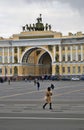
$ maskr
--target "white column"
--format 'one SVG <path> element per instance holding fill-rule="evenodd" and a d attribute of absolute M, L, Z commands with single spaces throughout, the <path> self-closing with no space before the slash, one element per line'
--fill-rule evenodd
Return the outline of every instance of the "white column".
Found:
<path fill-rule="evenodd" d="M 62 48 L 60 44 L 59 49 L 59 62 L 63 61 L 62 60 Z"/>
<path fill-rule="evenodd" d="M 56 56 L 56 46 L 54 44 L 53 49 L 54 54 L 53 58 L 53 62 L 57 61 L 56 60 L 55 58 Z"/>
<path fill-rule="evenodd" d="M 81 44 L 81 61 L 83 61 L 83 46 Z"/>
<path fill-rule="evenodd" d="M 72 46 L 70 47 L 71 53 L 71 62 L 73 60 L 72 57 Z"/>
<path fill-rule="evenodd" d="M 18 64 L 19 62 L 20 57 L 19 53 L 20 51 L 19 50 L 19 46 L 18 48 Z"/>
<path fill-rule="evenodd" d="M 2 59 L 3 57 L 2 62 L 3 64 L 4 62 L 4 49 L 3 47 L 2 54 Z"/>
<path fill-rule="evenodd" d="M 76 46 L 76 61 L 78 61 L 78 46 Z"/>
<path fill-rule="evenodd" d="M 12 46 L 12 63 L 14 63 L 14 48 Z"/>
<path fill-rule="evenodd" d="M 67 61 L 67 47 L 65 47 L 65 61 Z"/>
<path fill-rule="evenodd" d="M 10 58 L 9 49 L 8 47 L 8 64 L 10 62 Z"/>

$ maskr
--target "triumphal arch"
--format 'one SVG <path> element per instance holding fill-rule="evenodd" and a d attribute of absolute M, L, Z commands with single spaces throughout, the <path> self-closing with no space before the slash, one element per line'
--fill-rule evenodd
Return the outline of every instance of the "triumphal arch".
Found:
<path fill-rule="evenodd" d="M 37 18 L 35 23 L 30 24 L 26 24 L 23 26 L 22 27 L 22 31 L 18 34 L 13 34 L 12 37 L 8 38 L 8 39 L 0 37 L 0 75 L 4 77 L 16 76 L 21 77 L 25 77 L 30 75 L 33 76 L 52 75 L 80 75 L 84 73 L 84 34 L 81 33 L 83 32 L 78 32 L 75 34 L 69 33 L 68 36 L 63 36 L 62 33 L 54 31 L 52 31 L 52 27 L 51 25 L 47 23 L 43 23 L 42 15 L 40 14 L 41 15 Z"/>

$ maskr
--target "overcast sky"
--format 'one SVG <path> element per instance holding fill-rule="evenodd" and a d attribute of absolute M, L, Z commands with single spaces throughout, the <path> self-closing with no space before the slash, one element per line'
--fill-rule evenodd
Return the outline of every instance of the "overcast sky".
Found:
<path fill-rule="evenodd" d="M 39 14 L 42 14 L 43 22 L 46 23 L 51 24 L 52 26 L 52 30 L 55 31 L 60 32 L 64 35 L 68 35 L 68 32 L 77 33 L 75 32 L 82 31 L 84 34 L 84 0 L 0 0 L 0 37 L 9 37 L 13 35 L 11 34 L 16 34 L 21 32 L 22 31 L 22 27 L 23 25 L 36 23 L 36 18 L 39 17 Z"/>

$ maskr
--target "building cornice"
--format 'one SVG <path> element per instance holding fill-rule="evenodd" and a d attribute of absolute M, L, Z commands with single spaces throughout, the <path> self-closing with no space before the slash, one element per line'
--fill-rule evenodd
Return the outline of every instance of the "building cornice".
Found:
<path fill-rule="evenodd" d="M 70 45 L 75 44 L 84 44 L 84 37 L 77 37 L 75 38 L 45 38 L 31 39 L 25 39 L 11 40 L 0 40 L 0 47 L 4 47 L 17 46 L 35 46 L 50 45 L 67 45 L 65 44 L 69 45 L 70 43 Z"/>
<path fill-rule="evenodd" d="M 51 45 L 60 44 L 61 40 L 62 39 L 57 38 L 59 39 L 51 38 L 41 38 L 37 39 L 23 39 L 15 40 L 11 40 L 7 41 L 9 40 L 6 40 L 2 41 L 4 40 L 0 41 L 0 47 L 10 47 L 11 45 L 14 46 L 38 46 L 47 45 Z M 11 44 L 10 45 L 10 43 L 11 43 Z"/>

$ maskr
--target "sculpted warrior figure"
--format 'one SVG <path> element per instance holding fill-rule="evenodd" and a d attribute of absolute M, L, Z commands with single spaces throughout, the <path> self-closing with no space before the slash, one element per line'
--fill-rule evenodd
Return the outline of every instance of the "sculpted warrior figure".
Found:
<path fill-rule="evenodd" d="M 51 25 L 49 25 L 49 30 L 51 30 Z"/>
<path fill-rule="evenodd" d="M 22 26 L 22 30 L 25 31 L 25 26 Z"/>
<path fill-rule="evenodd" d="M 35 31 L 35 24 L 33 22 L 33 31 Z"/>
<path fill-rule="evenodd" d="M 42 16 L 41 18 L 42 14 L 40 14 L 40 18 L 39 19 L 41 23 L 42 21 Z"/>
<path fill-rule="evenodd" d="M 38 22 L 34 24 L 33 22 L 32 26 L 30 23 L 29 25 L 27 24 L 24 26 L 22 26 L 22 30 L 25 31 L 42 31 L 47 30 L 45 31 L 50 30 L 51 30 L 51 25 L 47 25 L 49 24 L 47 22 L 45 26 L 42 22 L 42 14 L 40 14 L 40 16 L 36 19 L 37 21 Z"/>
<path fill-rule="evenodd" d="M 48 23 L 46 23 L 45 28 L 47 32 L 48 29 Z"/>
<path fill-rule="evenodd" d="M 29 30 L 28 24 L 26 24 L 26 30 Z"/>
<path fill-rule="evenodd" d="M 37 23 L 41 23 L 42 21 L 42 17 L 41 19 L 42 14 L 39 15 L 41 16 L 37 18 Z"/>

